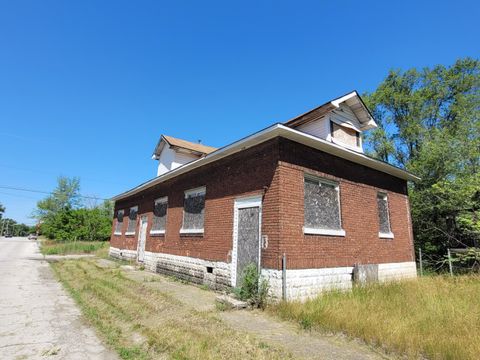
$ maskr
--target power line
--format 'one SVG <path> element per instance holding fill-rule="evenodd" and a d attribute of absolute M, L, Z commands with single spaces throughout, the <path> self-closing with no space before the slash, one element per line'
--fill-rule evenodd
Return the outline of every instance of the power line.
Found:
<path fill-rule="evenodd" d="M 39 193 L 44 194 L 53 195 L 55 194 L 54 192 L 50 192 L 38 190 L 22 188 L 9 186 L 0 186 L 1 189 L 6 189 L 11 190 L 28 192 Z M 102 200 L 110 200 L 105 198 L 95 197 L 91 196 L 77 195 L 78 197 L 87 199 Z"/>

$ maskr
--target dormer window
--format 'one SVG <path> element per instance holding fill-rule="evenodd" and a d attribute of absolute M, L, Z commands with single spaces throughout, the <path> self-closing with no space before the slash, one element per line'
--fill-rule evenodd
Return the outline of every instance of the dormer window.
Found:
<path fill-rule="evenodd" d="M 337 142 L 349 147 L 361 148 L 361 137 L 359 132 L 349 127 L 341 126 L 337 124 L 330 120 L 330 134 L 333 142 Z"/>

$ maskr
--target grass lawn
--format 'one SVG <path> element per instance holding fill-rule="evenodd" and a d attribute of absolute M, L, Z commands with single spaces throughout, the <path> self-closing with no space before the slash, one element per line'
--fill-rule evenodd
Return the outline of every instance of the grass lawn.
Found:
<path fill-rule="evenodd" d="M 57 276 L 81 308 L 90 323 L 94 325 L 107 343 L 118 352 L 123 359 L 284 359 L 290 358 L 289 354 L 260 342 L 247 334 L 235 331 L 226 326 L 217 316 L 215 311 L 198 312 L 188 307 L 169 295 L 148 287 L 144 284 L 126 278 L 118 268 L 105 268 L 98 265 L 95 259 L 82 259 L 57 262 L 51 264 Z"/>
<path fill-rule="evenodd" d="M 433 359 L 478 359 L 480 355 L 480 276 L 463 276 L 453 277 L 435 276 L 421 278 L 417 280 L 358 288 L 350 292 L 331 292 L 304 303 L 295 302 L 281 303 L 269 307 L 270 312 L 284 319 L 297 322 L 304 327 L 323 331 L 344 332 L 350 336 L 360 338 L 371 344 L 382 347 L 386 350 L 404 354 L 410 358 L 425 357 Z"/>
<path fill-rule="evenodd" d="M 109 242 L 107 241 L 80 241 L 72 242 L 49 240 L 45 239 L 41 239 L 41 243 L 40 250 L 43 255 L 55 255 L 78 254 L 87 254 L 94 253 L 102 257 L 106 256 L 108 252 Z"/>

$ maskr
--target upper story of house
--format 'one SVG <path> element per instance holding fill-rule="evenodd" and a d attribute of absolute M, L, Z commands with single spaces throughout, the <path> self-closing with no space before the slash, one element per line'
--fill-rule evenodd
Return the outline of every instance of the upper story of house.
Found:
<path fill-rule="evenodd" d="M 330 101 L 282 124 L 285 126 L 356 152 L 363 153 L 363 132 L 377 126 L 371 114 L 356 91 Z M 167 135 L 162 135 L 154 151 L 152 158 L 158 161 L 157 176 L 167 173 L 185 164 L 201 158 L 217 150 L 216 148 L 175 138 Z"/>

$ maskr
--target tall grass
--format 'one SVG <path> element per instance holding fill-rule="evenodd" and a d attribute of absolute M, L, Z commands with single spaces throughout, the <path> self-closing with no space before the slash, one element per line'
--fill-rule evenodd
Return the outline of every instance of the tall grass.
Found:
<path fill-rule="evenodd" d="M 43 255 L 55 255 L 78 254 L 83 254 L 96 253 L 100 250 L 108 249 L 109 245 L 109 242 L 97 241 L 85 241 L 67 242 L 51 240 L 43 240 L 41 244 L 40 250 Z"/>
<path fill-rule="evenodd" d="M 266 346 L 249 335 L 231 329 L 221 322 L 214 312 L 198 312 L 180 303 L 169 295 L 126 278 L 118 268 L 103 268 L 97 265 L 94 260 L 83 259 L 52 263 L 52 266 L 58 277 L 80 306 L 85 316 L 98 330 L 108 344 L 117 351 L 121 359 L 290 359 L 290 355 L 282 350 Z"/>
<path fill-rule="evenodd" d="M 329 292 L 305 303 L 295 302 L 283 302 L 270 307 L 268 310 L 284 319 L 296 321 L 304 327 L 327 331 L 344 332 L 350 336 L 360 338 L 371 344 L 382 347 L 386 350 L 404 354 L 411 358 L 426 356 L 432 359 L 480 359 L 480 276 L 461 276 L 452 278 L 440 276 L 417 279 L 416 280 L 354 288 L 351 292 Z"/>

